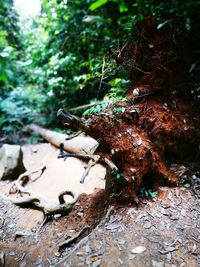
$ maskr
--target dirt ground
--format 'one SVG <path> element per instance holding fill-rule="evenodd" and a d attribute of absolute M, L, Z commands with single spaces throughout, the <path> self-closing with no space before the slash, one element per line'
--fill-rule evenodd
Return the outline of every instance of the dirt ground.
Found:
<path fill-rule="evenodd" d="M 105 181 L 104 182 L 105 169 L 99 165 L 93 167 L 83 186 L 78 182 L 83 170 L 83 163 L 75 159 L 70 159 L 65 162 L 56 158 L 58 151 L 46 143 L 41 145 L 23 147 L 24 155 L 24 163 L 28 170 L 36 168 L 45 160 L 47 168 L 43 175 L 29 185 L 33 189 L 48 196 L 52 201 L 57 201 L 56 196 L 65 186 L 70 189 L 75 189 L 76 193 L 80 195 L 76 204 L 68 216 L 57 216 L 52 220 L 41 227 L 43 216 L 42 212 L 31 209 L 20 208 L 0 198 L 0 251 L 5 254 L 5 266 L 88 266 L 94 267 L 101 266 L 126 266 L 181 267 L 195 267 L 200 266 L 200 223 L 199 219 L 200 211 L 200 203 L 192 188 L 178 187 L 160 187 L 158 196 L 153 199 L 141 199 L 141 205 L 136 208 L 133 204 L 111 207 L 106 202 L 104 191 Z M 77 240 L 59 250 L 59 245 L 76 234 L 84 228 L 85 229 Z M 7 193 L 12 184 L 1 181 L 1 193 Z M 111 211 L 105 218 L 106 210 Z M 199 177 L 194 177 L 199 183 Z M 30 177 L 35 180 L 38 177 Z"/>

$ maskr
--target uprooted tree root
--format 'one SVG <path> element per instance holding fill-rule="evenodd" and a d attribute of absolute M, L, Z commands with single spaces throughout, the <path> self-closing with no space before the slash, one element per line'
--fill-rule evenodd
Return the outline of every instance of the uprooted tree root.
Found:
<path fill-rule="evenodd" d="M 10 194 L 14 194 L 16 193 L 22 195 L 19 197 L 7 197 L 3 196 L 3 198 L 5 198 L 10 201 L 14 204 L 22 207 L 27 206 L 33 206 L 33 208 L 37 209 L 42 211 L 44 215 L 44 220 L 42 224 L 42 225 L 52 217 L 56 214 L 67 214 L 72 210 L 73 206 L 76 202 L 77 199 L 72 191 L 66 190 L 62 192 L 59 193 L 58 198 L 59 203 L 57 204 L 51 201 L 44 196 L 36 193 L 29 188 L 24 186 L 24 184 L 28 182 L 29 178 L 29 175 L 41 171 L 41 175 L 42 174 L 46 167 L 43 162 L 41 167 L 36 170 L 32 171 L 27 171 L 19 176 L 19 178 L 15 181 L 13 183 L 11 187 L 9 192 Z M 64 199 L 66 195 L 72 196 L 73 200 L 73 201 L 66 203 Z M 24 195 L 28 195 L 29 196 L 24 196 Z"/>
<path fill-rule="evenodd" d="M 58 115 L 62 116 L 71 128 L 78 130 L 82 129 L 88 134 L 94 138 L 100 140 L 99 153 L 109 158 L 118 167 L 120 175 L 125 178 L 125 192 L 131 194 L 137 202 L 136 194 L 144 179 L 154 179 L 154 183 L 159 183 L 178 184 L 179 180 L 175 171 L 170 168 L 170 161 L 175 160 L 179 162 L 189 161 L 193 159 L 194 155 L 198 153 L 200 120 L 198 115 L 199 111 L 191 93 L 200 82 L 198 76 L 200 72 L 190 73 L 190 69 L 195 59 L 192 47 L 192 42 L 185 38 L 183 33 L 181 38 L 177 31 L 172 28 L 171 25 L 167 25 L 161 29 L 157 29 L 157 24 L 155 20 L 148 19 L 139 24 L 138 41 L 135 45 L 125 45 L 121 51 L 116 51 L 115 55 L 116 61 L 120 64 L 128 71 L 131 82 L 131 87 L 127 95 L 127 102 L 118 102 L 116 106 L 111 106 L 101 113 L 93 115 L 87 120 L 81 119 L 59 109 Z M 119 111 L 121 107 L 121 114 Z"/>

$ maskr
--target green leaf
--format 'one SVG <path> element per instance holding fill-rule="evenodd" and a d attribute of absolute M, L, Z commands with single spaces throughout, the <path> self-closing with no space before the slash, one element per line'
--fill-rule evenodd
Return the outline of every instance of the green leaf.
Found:
<path fill-rule="evenodd" d="M 157 196 L 157 192 L 156 191 L 152 191 L 148 190 L 150 191 L 148 192 L 151 197 L 154 198 Z"/>
<path fill-rule="evenodd" d="M 97 1 L 91 4 L 89 8 L 89 10 L 93 11 L 106 4 L 109 0 L 97 0 Z"/>
<path fill-rule="evenodd" d="M 120 3 L 119 8 L 119 10 L 121 13 L 129 11 L 128 10 L 128 8 L 124 2 L 122 3 Z"/>

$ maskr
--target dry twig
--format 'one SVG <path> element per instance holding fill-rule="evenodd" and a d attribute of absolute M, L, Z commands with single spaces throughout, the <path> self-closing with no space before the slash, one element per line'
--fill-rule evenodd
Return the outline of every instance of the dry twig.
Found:
<path fill-rule="evenodd" d="M 59 244 L 59 251 L 63 249 L 72 243 L 75 242 L 78 237 L 80 237 L 85 230 L 89 229 L 89 226 L 87 225 L 85 226 L 76 234 L 72 237 L 63 242 Z"/>
<path fill-rule="evenodd" d="M 17 188 L 19 192 L 20 189 L 24 190 L 23 189 L 25 188 L 22 187 L 27 181 L 28 183 L 29 177 L 32 173 L 33 174 L 37 173 L 37 172 L 41 171 L 40 175 L 37 178 L 37 179 L 42 175 L 46 168 L 46 165 L 44 161 L 43 161 L 41 166 L 38 169 L 30 171 L 27 171 L 21 174 L 16 181 L 14 181 L 9 191 L 9 193 L 17 193 Z M 34 181 L 36 180 L 35 178 Z"/>

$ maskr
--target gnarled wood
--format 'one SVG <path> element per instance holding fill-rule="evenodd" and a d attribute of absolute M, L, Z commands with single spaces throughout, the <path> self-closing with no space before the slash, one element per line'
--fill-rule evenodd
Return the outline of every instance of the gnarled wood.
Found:
<path fill-rule="evenodd" d="M 60 147 L 61 142 L 64 146 L 64 150 L 70 152 L 70 153 L 81 154 L 93 154 L 98 146 L 98 142 L 94 139 L 88 136 L 78 136 L 69 140 L 65 140 L 69 137 L 67 135 L 46 129 L 34 124 L 28 126 L 29 129 L 35 132 L 40 135 L 46 140 L 56 147 Z"/>
<path fill-rule="evenodd" d="M 90 128 L 82 119 L 76 116 L 71 114 L 72 113 L 67 112 L 62 109 L 59 109 L 57 113 L 57 116 L 59 116 L 63 118 L 66 122 L 66 126 L 67 124 L 70 128 L 71 129 L 76 131 L 78 130 L 82 130 L 87 133 L 89 132 Z"/>
<path fill-rule="evenodd" d="M 20 176 L 17 181 L 13 184 L 10 191 L 13 193 L 12 188 L 15 187 L 16 192 L 22 194 L 26 194 L 29 196 L 18 197 L 20 198 L 3 197 L 15 204 L 19 206 L 23 206 L 27 205 L 32 204 L 34 205 L 36 209 L 42 210 L 45 219 L 52 216 L 56 214 L 65 214 L 71 211 L 72 208 L 75 203 L 77 198 L 73 192 L 69 190 L 62 191 L 58 196 L 59 203 L 57 204 L 52 202 L 44 196 L 36 193 L 29 188 L 23 186 L 24 182 L 24 177 L 26 177 L 28 173 L 24 173 L 26 174 Z M 66 195 L 71 195 L 74 200 L 70 202 L 66 203 L 64 199 L 65 194 Z"/>

